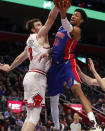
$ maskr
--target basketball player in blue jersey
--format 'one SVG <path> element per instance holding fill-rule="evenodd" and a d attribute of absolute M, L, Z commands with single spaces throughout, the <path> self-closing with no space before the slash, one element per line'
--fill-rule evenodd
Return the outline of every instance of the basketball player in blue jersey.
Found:
<path fill-rule="evenodd" d="M 75 48 L 80 38 L 81 32 L 80 25 L 86 21 L 87 17 L 86 13 L 81 9 L 76 9 L 73 14 L 70 21 L 69 22 L 66 16 L 66 12 L 68 9 L 68 7 L 60 3 L 62 1 L 57 1 L 53 0 L 55 1 L 54 4 L 59 8 L 61 16 L 61 20 L 62 26 L 59 28 L 57 34 L 56 32 L 55 40 L 52 51 L 51 55 L 52 57 L 52 64 L 49 70 L 48 77 L 48 89 L 50 96 L 51 110 L 52 116 L 56 129 L 58 130 L 60 129 L 59 122 L 59 111 L 58 107 L 59 99 L 59 94 L 62 93 L 63 93 L 63 87 L 65 80 L 75 96 L 79 99 L 85 110 L 87 114 L 90 121 L 94 123 L 94 125 L 95 129 L 97 124 L 95 118 L 95 117 L 92 111 L 91 105 L 89 101 L 84 94 L 81 88 L 81 83 L 79 75 L 77 71 L 77 66 L 75 56 Z M 48 56 L 48 54 L 43 54 L 43 55 L 40 59 L 46 56 Z"/>

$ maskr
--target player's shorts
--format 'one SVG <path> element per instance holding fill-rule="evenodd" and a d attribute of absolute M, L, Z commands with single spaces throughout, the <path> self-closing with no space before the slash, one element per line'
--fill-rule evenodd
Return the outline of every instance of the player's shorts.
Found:
<path fill-rule="evenodd" d="M 79 84 L 81 81 L 79 75 L 77 71 L 77 66 L 76 61 L 74 58 L 73 60 L 69 61 L 71 60 L 66 60 L 65 62 L 61 62 L 57 61 L 58 62 L 52 62 L 52 64 L 49 70 L 48 75 L 48 89 L 50 96 L 54 96 L 60 93 L 63 93 L 64 89 L 63 90 L 64 82 L 66 81 L 70 89 L 71 86 L 75 84 Z"/>
<path fill-rule="evenodd" d="M 37 107 L 42 105 L 45 104 L 45 92 L 47 85 L 47 80 L 46 76 L 35 72 L 30 72 L 26 73 L 26 74 L 23 81 L 24 89 L 24 100 L 27 100 L 28 104 L 30 103 L 30 107 L 32 102 L 33 103 L 36 104 L 33 106 Z"/>
<path fill-rule="evenodd" d="M 24 89 L 24 99 L 26 100 L 27 112 L 27 116 L 25 122 L 30 122 L 34 124 L 35 126 L 38 122 L 40 117 L 40 113 L 43 106 L 45 106 L 45 97 L 46 83 L 47 81 L 46 76 L 35 72 L 30 72 L 26 73 L 26 74 L 23 81 Z"/>

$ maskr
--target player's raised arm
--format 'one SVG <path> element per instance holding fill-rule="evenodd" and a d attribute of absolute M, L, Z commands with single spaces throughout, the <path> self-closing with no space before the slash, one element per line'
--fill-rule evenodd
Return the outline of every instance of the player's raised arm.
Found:
<path fill-rule="evenodd" d="M 54 8 L 50 11 L 49 15 L 45 24 L 41 29 L 38 34 L 38 37 L 45 35 L 47 35 L 53 24 L 58 14 L 58 10 L 56 6 L 54 6 Z"/>
<path fill-rule="evenodd" d="M 70 22 L 67 18 L 66 13 L 71 4 L 71 1 L 69 0 L 64 0 L 67 1 L 63 4 L 59 4 L 59 8 L 61 16 L 61 21 L 63 28 L 67 31 L 69 35 L 73 40 L 78 41 L 80 38 L 81 32 L 80 25 L 85 22 L 86 22 L 87 18 L 87 16 L 85 12 L 83 11 L 85 10 L 80 9 L 76 9 L 73 14 L 70 20 Z"/>
<path fill-rule="evenodd" d="M 81 32 L 79 27 L 77 26 L 73 26 L 67 18 L 66 14 L 68 9 L 69 8 L 71 4 L 70 0 L 67 0 L 67 1 L 62 4 L 63 3 L 59 4 L 59 7 L 58 7 L 60 11 L 61 17 L 61 22 L 64 29 L 69 33 L 72 38 L 73 39 L 78 41 L 80 38 L 80 36 Z"/>
<path fill-rule="evenodd" d="M 27 59 L 25 58 L 28 58 L 27 52 L 27 48 L 25 48 L 25 50 L 18 56 L 16 58 L 10 66 L 8 64 L 4 64 L 0 65 L 0 69 L 4 71 L 8 71 L 7 72 L 12 70 L 19 65 L 25 60 Z"/>
<path fill-rule="evenodd" d="M 99 74 L 97 72 L 94 66 L 94 64 L 91 58 L 89 58 L 89 63 L 88 64 L 90 69 L 97 81 L 97 82 L 101 88 L 105 91 L 105 78 L 101 78 Z"/>
<path fill-rule="evenodd" d="M 91 85 L 100 86 L 97 81 L 97 80 L 89 76 L 82 72 L 79 66 L 77 66 L 78 72 L 80 76 L 80 78 L 81 78 L 83 82 L 88 83 L 86 84 Z"/>

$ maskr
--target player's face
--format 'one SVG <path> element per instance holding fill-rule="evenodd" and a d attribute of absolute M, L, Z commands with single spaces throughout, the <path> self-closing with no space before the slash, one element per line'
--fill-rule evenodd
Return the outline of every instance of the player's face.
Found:
<path fill-rule="evenodd" d="M 70 23 L 74 26 L 79 26 L 83 21 L 82 17 L 80 12 L 75 11 L 71 18 Z"/>
<path fill-rule="evenodd" d="M 39 21 L 34 23 L 34 27 L 36 32 L 40 32 L 39 31 L 42 27 L 42 23 Z"/>

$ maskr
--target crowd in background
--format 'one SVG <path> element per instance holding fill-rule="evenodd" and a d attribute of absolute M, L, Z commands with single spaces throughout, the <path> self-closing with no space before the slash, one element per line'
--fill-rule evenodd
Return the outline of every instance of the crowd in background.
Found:
<path fill-rule="evenodd" d="M 102 7 L 105 5 L 105 1 L 101 0 L 95 0 L 97 1 L 91 0 L 86 1 L 88 0 L 79 0 L 77 1 L 73 1 L 72 4 L 76 6 L 78 6 L 84 8 L 91 9 L 99 11 L 104 11 Z"/>
<path fill-rule="evenodd" d="M 72 0 L 72 5 L 84 8 L 91 9 L 99 11 L 105 11 L 104 8 L 101 8 L 105 6 L 105 1 L 103 0 L 94 0 L 96 1 L 92 0 L 76 0 L 78 1 L 75 0 L 73 2 Z M 47 0 L 50 1 L 54 1 L 52 0 Z"/>
<path fill-rule="evenodd" d="M 4 112 L 0 113 L 0 131 L 21 131 L 22 125 L 25 119 L 26 113 L 25 111 L 21 111 L 23 112 L 16 114 L 14 113 L 9 109 L 5 110 Z M 70 131 L 70 128 L 72 128 L 72 124 L 75 120 L 81 127 L 81 130 L 84 131 L 89 129 L 89 125 L 85 125 L 82 121 L 82 118 L 76 113 L 72 116 L 71 112 L 69 109 L 65 114 L 63 111 L 61 115 L 60 113 L 60 130 L 63 131 Z M 46 121 L 42 112 L 41 114 L 41 118 L 35 129 L 37 129 L 34 131 L 55 131 L 55 128 L 51 118 L 48 118 Z"/>
<path fill-rule="evenodd" d="M 8 131 L 9 131 L 10 128 L 12 129 L 10 131 L 20 131 L 26 115 L 26 110 L 23 105 L 23 107 L 21 113 L 17 114 L 12 112 L 11 109 L 7 108 L 7 101 L 10 100 L 14 100 L 23 101 L 23 95 L 24 97 L 23 90 L 23 79 L 25 74 L 28 70 L 28 66 L 29 62 L 27 59 L 22 65 L 12 71 L 8 72 L 9 73 L 1 71 L 0 72 L 0 131 L 2 126 L 6 131 L 8 126 Z M 64 84 L 64 94 L 60 96 L 60 101 L 59 105 L 60 113 L 60 120 L 62 131 L 69 131 L 71 123 L 73 122 L 73 115 L 69 109 L 68 112 L 65 113 L 63 109 L 62 103 L 74 103 L 78 104 L 79 103 L 78 99 L 75 98 L 72 93 L 69 89 L 66 82 Z M 98 110 L 105 114 L 105 95 L 101 88 L 92 86 L 91 87 L 83 83 L 82 86 L 82 88 L 85 94 L 91 102 L 94 107 Z M 36 128 L 37 131 L 52 131 L 54 130 L 54 126 L 52 121 L 50 107 L 50 102 L 49 97 L 47 91 L 46 92 L 46 109 L 42 110 L 40 122 L 38 124 Z M 3 44 L 5 43 L 1 44 L 0 55 L 0 59 L 1 63 L 6 63 L 10 64 L 14 59 L 20 52 L 22 50 L 23 50 L 25 45 L 23 44 L 17 44 L 17 43 L 13 45 L 13 44 L 6 45 L 10 51 L 9 53 L 8 51 L 8 55 L 6 55 L 7 50 L 8 49 L 4 48 L 7 43 Z M 101 77 L 105 77 L 105 70 L 104 66 L 105 64 L 105 60 L 99 57 L 93 57 L 93 60 L 95 64 L 96 69 L 101 76 Z M 88 75 L 92 76 L 92 75 L 88 68 L 87 64 L 80 63 L 80 68 L 81 66 L 82 71 Z M 90 125 L 86 125 L 82 122 L 82 118 L 79 119 L 79 120 L 84 130 L 88 130 L 89 126 Z M 103 123 L 98 123 L 101 124 L 104 128 L 105 124 L 104 121 Z M 99 121 L 98 118 L 97 121 Z M 46 113 L 47 115 L 44 114 Z"/>

